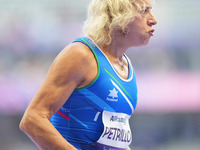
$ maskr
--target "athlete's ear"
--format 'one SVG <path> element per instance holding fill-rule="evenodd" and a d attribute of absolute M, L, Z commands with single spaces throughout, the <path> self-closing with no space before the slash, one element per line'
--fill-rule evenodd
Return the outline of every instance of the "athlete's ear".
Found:
<path fill-rule="evenodd" d="M 115 34 L 120 37 L 123 37 L 124 35 L 123 36 L 124 32 L 123 30 L 119 28 L 120 29 L 115 29 L 114 34 Z"/>
<path fill-rule="evenodd" d="M 127 26 L 125 29 L 117 29 L 116 31 L 118 36 L 120 36 L 127 37 L 129 33 L 129 30 Z"/>

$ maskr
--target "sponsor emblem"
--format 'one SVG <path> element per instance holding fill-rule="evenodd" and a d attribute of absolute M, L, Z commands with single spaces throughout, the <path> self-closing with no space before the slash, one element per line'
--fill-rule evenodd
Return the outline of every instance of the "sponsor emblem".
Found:
<path fill-rule="evenodd" d="M 110 93 L 107 98 L 106 100 L 110 101 L 114 101 L 117 102 L 118 100 L 118 92 L 114 87 L 113 90 L 109 90 L 110 92 Z"/>

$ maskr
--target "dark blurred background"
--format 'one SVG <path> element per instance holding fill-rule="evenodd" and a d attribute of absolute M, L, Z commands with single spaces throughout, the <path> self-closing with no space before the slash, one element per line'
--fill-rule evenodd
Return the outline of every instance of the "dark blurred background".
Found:
<path fill-rule="evenodd" d="M 147 46 L 132 48 L 126 53 L 132 61 L 137 77 L 138 89 L 139 93 L 138 106 L 131 120 L 131 126 L 133 134 L 133 141 L 130 147 L 135 150 L 200 150 L 200 15 L 200 0 L 157 0 L 153 6 L 153 11 L 159 23 L 155 27 L 155 35 Z M 86 18 L 87 6 L 91 0 L 36 0 L 32 1 L 28 0 L 0 0 L 0 150 L 35 150 L 39 149 L 18 129 L 19 122 L 26 108 L 42 82 L 47 72 L 50 65 L 58 53 L 75 38 L 82 36 L 82 29 L 83 23 Z"/>

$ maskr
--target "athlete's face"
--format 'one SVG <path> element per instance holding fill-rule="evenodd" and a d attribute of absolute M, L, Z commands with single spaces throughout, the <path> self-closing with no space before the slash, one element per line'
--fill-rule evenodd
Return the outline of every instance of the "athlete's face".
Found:
<path fill-rule="evenodd" d="M 155 18 L 151 12 L 151 4 L 150 0 L 143 0 L 143 1 L 146 5 L 146 6 L 143 11 L 138 12 L 138 13 L 133 22 L 132 22 L 128 25 L 129 31 L 128 35 L 127 37 L 130 45 L 133 46 L 137 46 L 144 45 L 148 43 L 151 36 L 153 36 L 154 28 L 153 30 L 153 25 L 156 25 L 157 23 L 156 19 Z"/>

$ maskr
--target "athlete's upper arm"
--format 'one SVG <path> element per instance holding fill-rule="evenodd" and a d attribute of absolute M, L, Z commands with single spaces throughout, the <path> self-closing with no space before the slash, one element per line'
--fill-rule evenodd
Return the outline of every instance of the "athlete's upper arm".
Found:
<path fill-rule="evenodd" d="M 55 60 L 51 66 L 45 79 L 39 90 L 33 99 L 28 109 L 40 112 L 47 116 L 49 118 L 64 104 L 71 94 L 76 87 L 86 78 L 88 71 L 90 68 L 90 62 L 88 58 L 91 54 L 89 50 L 86 50 L 86 47 L 85 47 L 79 43 L 76 43 L 71 45 L 67 47 L 57 56 Z"/>

